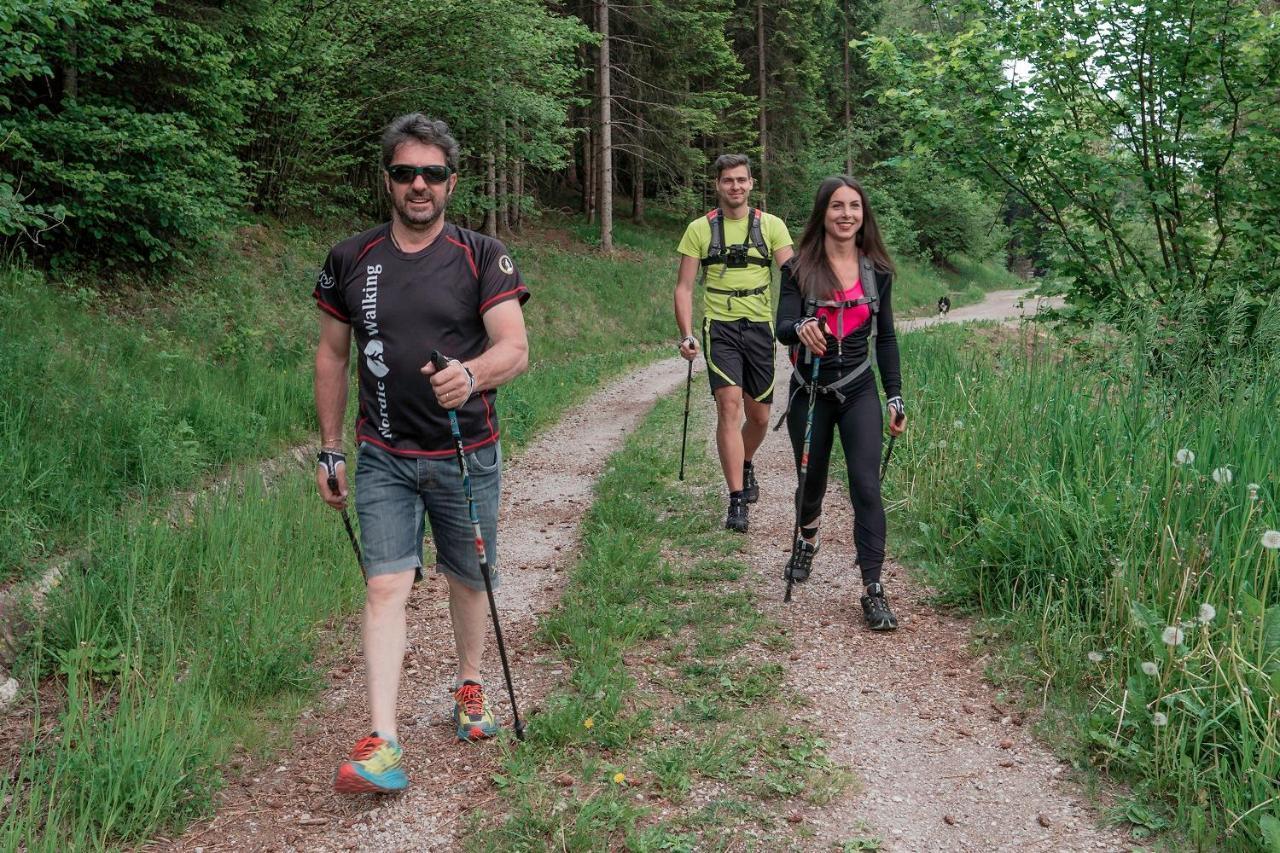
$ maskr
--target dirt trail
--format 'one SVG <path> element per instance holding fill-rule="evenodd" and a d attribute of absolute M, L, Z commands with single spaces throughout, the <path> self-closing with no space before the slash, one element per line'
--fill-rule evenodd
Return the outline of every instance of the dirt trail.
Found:
<path fill-rule="evenodd" d="M 412 787 L 398 798 L 339 797 L 330 791 L 333 770 L 355 740 L 369 732 L 356 617 L 340 628 L 337 665 L 317 706 L 302 717 L 291 759 L 267 765 L 249 756 L 238 756 L 230 766 L 233 775 L 214 817 L 191 826 L 180 840 L 154 842 L 148 849 L 195 851 L 315 851 L 348 850 L 417 851 L 454 849 L 464 812 L 496 797 L 490 780 L 498 752 L 489 744 L 463 745 L 455 741 L 450 715 L 455 662 L 443 580 L 429 573 L 412 595 L 409 613 L 409 643 L 400 695 L 400 733 Z M 541 660 L 532 638 L 537 617 L 551 610 L 560 599 L 567 567 L 575 560 L 579 521 L 591 502 L 594 483 L 608 460 L 656 401 L 685 384 L 686 361 L 675 357 L 641 368 L 598 392 L 506 464 L 498 562 L 503 576 L 497 597 L 522 718 L 537 706 L 563 671 Z M 491 634 L 484 678 L 502 721 L 510 724 L 510 710 Z"/>
<path fill-rule="evenodd" d="M 828 851 L 850 841 L 878 836 L 884 851 L 1060 851 L 1131 850 L 1132 845 L 1121 832 L 1098 828 L 1098 816 L 1061 762 L 1033 737 L 1023 714 L 996 701 L 996 691 L 981 675 L 986 662 L 970 652 L 970 622 L 935 611 L 925 602 L 931 592 L 892 559 L 886 562 L 883 580 L 902 627 L 896 633 L 872 633 L 863 627 L 859 599 L 863 589 L 854 559 L 851 506 L 833 471 L 822 518 L 821 544 L 810 582 L 795 587 L 792 603 L 784 605 L 782 575 L 789 555 L 794 517 L 794 470 L 788 436 L 782 430 L 770 433 L 755 460 L 761 483 L 761 501 L 752 509 L 749 562 L 759 576 L 759 607 L 786 626 L 794 645 L 786 666 L 790 692 L 808 698 L 813 726 L 827 733 L 828 756 L 863 783 L 835 802 L 807 808 L 803 823 L 816 834 L 803 848 Z M 888 553 L 895 551 L 891 531 Z"/>
<path fill-rule="evenodd" d="M 1058 297 L 1034 297 L 1031 289 L 989 291 L 982 302 L 953 309 L 946 316 L 936 315 L 913 319 L 895 321 L 897 331 L 909 331 L 949 322 L 953 323 L 977 320 L 1013 321 L 1032 316 L 1045 307 L 1061 307 L 1063 300 Z"/>

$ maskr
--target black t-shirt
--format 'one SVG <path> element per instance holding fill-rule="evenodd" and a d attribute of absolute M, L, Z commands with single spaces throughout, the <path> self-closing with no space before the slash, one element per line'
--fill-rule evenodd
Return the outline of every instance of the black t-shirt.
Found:
<path fill-rule="evenodd" d="M 480 355 L 490 344 L 482 319 L 486 311 L 509 299 L 528 300 L 530 293 L 501 241 L 447 223 L 437 239 L 423 251 L 409 255 L 395 246 L 387 223 L 341 242 L 330 250 L 313 294 L 320 308 L 353 327 L 358 352 L 359 414 L 356 429 L 357 441 L 369 441 L 397 455 L 439 457 L 454 453 L 447 411 L 438 405 L 428 378 L 420 372 L 434 350 L 465 362 Z M 500 436 L 493 389 L 476 394 L 457 412 L 465 449 L 469 451 L 496 442 Z"/>

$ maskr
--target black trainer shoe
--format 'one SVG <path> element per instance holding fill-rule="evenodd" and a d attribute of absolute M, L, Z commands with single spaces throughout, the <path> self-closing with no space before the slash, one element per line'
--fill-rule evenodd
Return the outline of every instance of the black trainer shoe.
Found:
<path fill-rule="evenodd" d="M 748 529 L 748 505 L 741 492 L 731 493 L 725 528 L 741 533 L 746 533 Z"/>
<path fill-rule="evenodd" d="M 790 579 L 795 583 L 804 583 L 811 575 L 812 561 L 818 550 L 818 543 L 799 538 L 794 546 L 784 574 L 784 580 Z"/>
<path fill-rule="evenodd" d="M 867 593 L 861 597 L 861 602 L 864 618 L 869 628 L 876 631 L 894 631 L 898 626 L 897 620 L 889 606 L 882 585 L 878 583 L 874 583 L 867 586 Z"/>
<path fill-rule="evenodd" d="M 743 469 L 743 492 L 746 503 L 757 503 L 759 495 L 759 488 L 758 483 L 754 474 L 754 467 L 749 463 L 745 463 Z"/>

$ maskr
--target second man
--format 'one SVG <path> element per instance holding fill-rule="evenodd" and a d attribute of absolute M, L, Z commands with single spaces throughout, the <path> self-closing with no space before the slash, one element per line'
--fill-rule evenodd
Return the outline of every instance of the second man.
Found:
<path fill-rule="evenodd" d="M 715 160 L 717 208 L 689 224 L 677 249 L 680 256 L 674 303 L 682 356 L 693 361 L 701 347 L 705 354 L 710 384 L 717 406 L 717 449 L 729 492 L 726 528 L 740 532 L 748 531 L 748 505 L 759 498 L 752 458 L 766 435 L 774 386 L 774 335 L 771 291 L 772 265 L 785 263 L 793 256 L 792 241 L 784 221 L 749 205 L 749 195 L 754 185 L 748 157 L 738 154 L 723 154 Z M 693 334 L 693 289 L 701 268 L 705 286 L 701 343 Z"/>

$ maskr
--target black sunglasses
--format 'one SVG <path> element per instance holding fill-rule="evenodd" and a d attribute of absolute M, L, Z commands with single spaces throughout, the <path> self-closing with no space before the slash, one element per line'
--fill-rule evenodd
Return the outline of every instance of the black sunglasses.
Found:
<path fill-rule="evenodd" d="M 386 171 L 393 182 L 404 185 L 411 184 L 420 174 L 428 184 L 440 184 L 445 182 L 453 172 L 452 168 L 446 165 L 429 165 L 423 166 L 394 165 L 387 167 Z"/>

